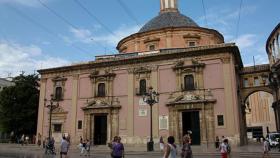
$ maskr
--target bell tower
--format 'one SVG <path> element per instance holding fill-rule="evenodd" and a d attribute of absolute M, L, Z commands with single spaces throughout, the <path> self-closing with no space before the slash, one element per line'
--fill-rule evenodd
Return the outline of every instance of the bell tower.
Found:
<path fill-rule="evenodd" d="M 177 0 L 160 0 L 160 13 L 165 12 L 178 12 L 178 5 Z"/>

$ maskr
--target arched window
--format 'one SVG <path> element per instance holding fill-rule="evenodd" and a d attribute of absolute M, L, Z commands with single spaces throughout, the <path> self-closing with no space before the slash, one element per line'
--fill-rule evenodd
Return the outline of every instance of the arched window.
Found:
<path fill-rule="evenodd" d="M 105 83 L 99 83 L 98 86 L 98 97 L 104 97 L 105 95 Z"/>
<path fill-rule="evenodd" d="M 185 88 L 184 86 L 185 90 L 194 90 L 195 88 L 194 83 L 194 79 L 193 75 L 186 75 L 184 78 L 184 82 Z"/>
<path fill-rule="evenodd" d="M 146 92 L 146 80 L 145 79 L 141 79 L 139 83 L 140 83 L 140 95 L 144 95 Z"/>
<path fill-rule="evenodd" d="M 61 100 L 62 98 L 62 87 L 56 87 L 55 90 L 55 99 L 57 100 Z"/>

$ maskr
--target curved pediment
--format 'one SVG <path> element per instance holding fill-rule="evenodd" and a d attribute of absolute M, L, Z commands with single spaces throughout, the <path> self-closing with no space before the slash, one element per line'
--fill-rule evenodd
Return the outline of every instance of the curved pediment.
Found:
<path fill-rule="evenodd" d="M 150 73 L 151 71 L 152 70 L 146 67 L 140 67 L 138 68 L 134 68 L 133 72 L 136 73 Z"/>
<path fill-rule="evenodd" d="M 216 100 L 210 93 L 212 92 L 207 92 L 203 90 L 204 91 L 196 90 L 195 91 L 189 92 L 179 92 L 171 93 L 169 98 L 166 104 L 167 106 L 172 105 L 180 104 L 201 103 L 216 102 Z"/>
<path fill-rule="evenodd" d="M 122 107 L 120 105 L 120 101 L 119 103 L 118 99 L 114 99 L 113 101 L 109 101 L 104 99 L 95 99 L 91 101 L 86 104 L 86 107 L 81 108 L 84 110 L 91 109 L 102 109 L 106 108 L 104 109 L 109 108 L 118 108 Z"/>

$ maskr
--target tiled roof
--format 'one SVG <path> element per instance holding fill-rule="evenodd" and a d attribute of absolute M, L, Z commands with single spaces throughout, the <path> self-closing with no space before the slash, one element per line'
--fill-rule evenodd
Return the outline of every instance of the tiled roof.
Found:
<path fill-rule="evenodd" d="M 139 31 L 138 33 L 147 32 L 147 31 L 156 30 L 164 28 L 173 27 L 199 27 L 192 19 L 186 16 L 181 14 L 178 12 L 163 12 L 165 13 L 161 13 L 157 16 L 144 25 Z"/>
<path fill-rule="evenodd" d="M 242 74 L 246 74 L 258 72 L 263 72 L 270 71 L 270 65 L 268 64 L 264 64 L 262 65 L 258 65 L 246 67 L 242 68 L 241 73 Z"/>

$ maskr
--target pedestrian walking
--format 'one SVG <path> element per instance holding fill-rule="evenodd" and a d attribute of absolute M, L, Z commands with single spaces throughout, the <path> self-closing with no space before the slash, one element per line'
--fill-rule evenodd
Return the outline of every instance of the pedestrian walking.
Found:
<path fill-rule="evenodd" d="M 161 135 L 159 142 L 160 147 L 160 151 L 163 151 L 164 149 L 164 144 L 163 137 Z"/>
<path fill-rule="evenodd" d="M 87 138 L 86 143 L 86 148 L 85 146 L 86 152 L 86 156 L 90 156 L 90 150 L 91 144 L 90 146 L 90 142 Z"/>
<path fill-rule="evenodd" d="M 67 154 L 69 149 L 69 143 L 64 136 L 62 138 L 61 145 L 60 158 L 64 158 L 63 157 L 67 158 Z"/>
<path fill-rule="evenodd" d="M 216 135 L 215 144 L 215 148 L 218 149 L 219 149 L 220 143 L 219 137 L 217 136 Z"/>
<path fill-rule="evenodd" d="M 176 158 L 177 153 L 176 149 L 176 145 L 174 144 L 175 140 L 176 139 L 172 136 L 169 136 L 167 140 L 167 144 L 165 148 L 164 157 L 162 158 Z"/>
<path fill-rule="evenodd" d="M 191 137 L 192 131 L 188 130 L 187 132 L 188 133 L 183 136 L 184 137 L 188 137 L 189 138 L 189 142 L 191 145 L 192 141 Z"/>
<path fill-rule="evenodd" d="M 227 141 L 226 143 L 227 139 L 224 139 L 222 143 L 221 143 L 219 148 L 222 158 L 227 158 L 228 156 L 227 145 Z"/>
<path fill-rule="evenodd" d="M 181 158 L 192 158 L 193 157 L 192 152 L 191 146 L 189 141 L 190 141 L 188 137 L 183 137 L 183 145 L 181 154 Z"/>
<path fill-rule="evenodd" d="M 225 142 L 227 150 L 227 154 L 228 158 L 230 158 L 231 151 L 231 147 L 229 143 L 228 139 L 225 139 Z"/>
<path fill-rule="evenodd" d="M 123 158 L 124 156 L 124 147 L 122 143 L 121 142 L 121 138 L 119 137 L 117 137 L 117 141 L 113 144 L 112 145 L 112 152 L 111 156 L 114 158 Z"/>
<path fill-rule="evenodd" d="M 113 157 L 113 146 L 116 142 L 117 144 L 118 136 L 114 136 L 113 140 L 111 141 L 113 142 L 108 143 L 108 146 L 111 150 L 111 157 Z"/>
<path fill-rule="evenodd" d="M 22 136 L 20 140 L 22 147 L 25 141 L 25 135 L 23 133 Z"/>
<path fill-rule="evenodd" d="M 269 142 L 268 139 L 265 139 L 264 143 L 263 141 L 263 158 L 270 158 L 269 152 L 270 150 Z"/>
<path fill-rule="evenodd" d="M 81 149 L 80 156 L 84 155 L 86 150 L 86 141 L 84 140 L 81 145 Z"/>

